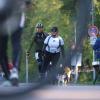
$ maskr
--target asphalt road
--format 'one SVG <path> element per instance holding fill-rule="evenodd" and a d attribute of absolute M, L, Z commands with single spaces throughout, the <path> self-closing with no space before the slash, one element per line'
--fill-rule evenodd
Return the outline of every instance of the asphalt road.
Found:
<path fill-rule="evenodd" d="M 57 86 L 51 85 L 43 87 L 39 89 L 31 87 L 33 86 L 31 85 L 26 84 L 28 85 L 22 84 L 18 87 L 14 87 L 10 86 L 6 87 L 0 87 L 0 100 L 100 100 L 100 86 L 98 85 L 92 86 L 94 85 L 73 85 L 61 86 Z M 18 93 L 18 92 L 20 93 L 16 95 L 13 93 Z M 29 91 L 28 89 L 30 88 L 31 90 Z M 26 91 L 28 90 L 28 92 L 24 92 Z M 10 94 L 12 93 L 13 95 Z M 22 92 L 24 93 L 21 93 Z"/>

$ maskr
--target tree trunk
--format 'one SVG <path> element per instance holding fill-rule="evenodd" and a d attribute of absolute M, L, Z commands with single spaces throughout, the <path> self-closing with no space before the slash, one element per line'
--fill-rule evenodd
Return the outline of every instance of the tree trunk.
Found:
<path fill-rule="evenodd" d="M 78 15 L 74 17 L 76 17 L 76 44 L 75 49 L 71 50 L 71 48 L 68 49 L 70 49 L 67 55 L 67 65 L 70 66 L 71 64 L 71 58 L 75 56 L 76 56 L 77 53 L 81 53 L 82 54 L 83 41 L 88 35 L 88 25 L 91 19 L 90 13 L 91 9 L 91 1 L 93 0 L 77 0 L 76 7 L 76 15 Z"/>

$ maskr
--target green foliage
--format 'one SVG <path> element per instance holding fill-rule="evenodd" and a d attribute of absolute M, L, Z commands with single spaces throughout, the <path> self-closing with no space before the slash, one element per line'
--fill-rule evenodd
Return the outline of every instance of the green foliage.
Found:
<path fill-rule="evenodd" d="M 66 13 L 70 12 L 70 14 L 72 14 L 77 11 L 75 9 L 76 4 L 76 0 L 62 0 L 62 1 L 64 4 L 61 9 L 63 12 L 68 12 Z"/>
<path fill-rule="evenodd" d="M 79 79 L 78 79 L 80 84 L 81 82 L 82 84 L 85 83 L 89 83 L 93 81 L 92 72 L 80 72 L 79 75 Z"/>
<path fill-rule="evenodd" d="M 95 0 L 95 23 L 99 28 L 100 26 L 100 1 L 99 0 Z"/>
<path fill-rule="evenodd" d="M 89 62 L 91 66 L 93 59 L 92 61 L 93 57 L 92 58 L 93 54 L 92 56 L 93 52 L 91 45 L 88 43 L 90 43 L 89 38 L 88 38 L 84 40 L 83 47 L 83 64 L 86 65 L 86 62 L 89 58 Z"/>

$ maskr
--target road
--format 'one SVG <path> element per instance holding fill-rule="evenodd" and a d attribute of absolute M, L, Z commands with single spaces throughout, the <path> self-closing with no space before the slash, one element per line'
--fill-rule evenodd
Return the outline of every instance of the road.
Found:
<path fill-rule="evenodd" d="M 37 89 L 32 87 L 34 89 L 28 92 L 23 92 L 21 95 L 21 92 L 19 96 L 19 94 L 17 95 L 14 94 L 13 96 L 9 95 L 6 95 L 12 93 L 17 92 L 17 93 L 22 90 L 26 91 L 28 88 L 32 88 L 30 87 L 32 86 L 25 85 L 21 85 L 18 87 L 0 87 L 0 94 L 3 94 L 0 96 L 0 100 L 100 100 L 100 86 L 98 85 L 92 86 L 94 85 L 75 85 L 59 86 L 54 86 L 52 85 L 46 86 L 40 89 Z M 5 92 L 5 96 L 4 94 Z"/>

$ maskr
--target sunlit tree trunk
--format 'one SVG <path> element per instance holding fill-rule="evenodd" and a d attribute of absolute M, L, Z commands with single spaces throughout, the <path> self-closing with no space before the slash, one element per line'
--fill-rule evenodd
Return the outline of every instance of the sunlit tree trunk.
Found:
<path fill-rule="evenodd" d="M 88 36 L 88 25 L 90 21 L 91 17 L 90 18 L 91 5 L 91 1 L 93 0 L 77 0 L 76 11 L 76 16 L 77 14 L 76 20 L 77 24 L 76 25 L 76 36 L 77 34 L 76 38 L 77 36 L 76 41 L 76 47 L 79 48 L 80 51 L 82 48 L 82 46 L 84 38 Z"/>

